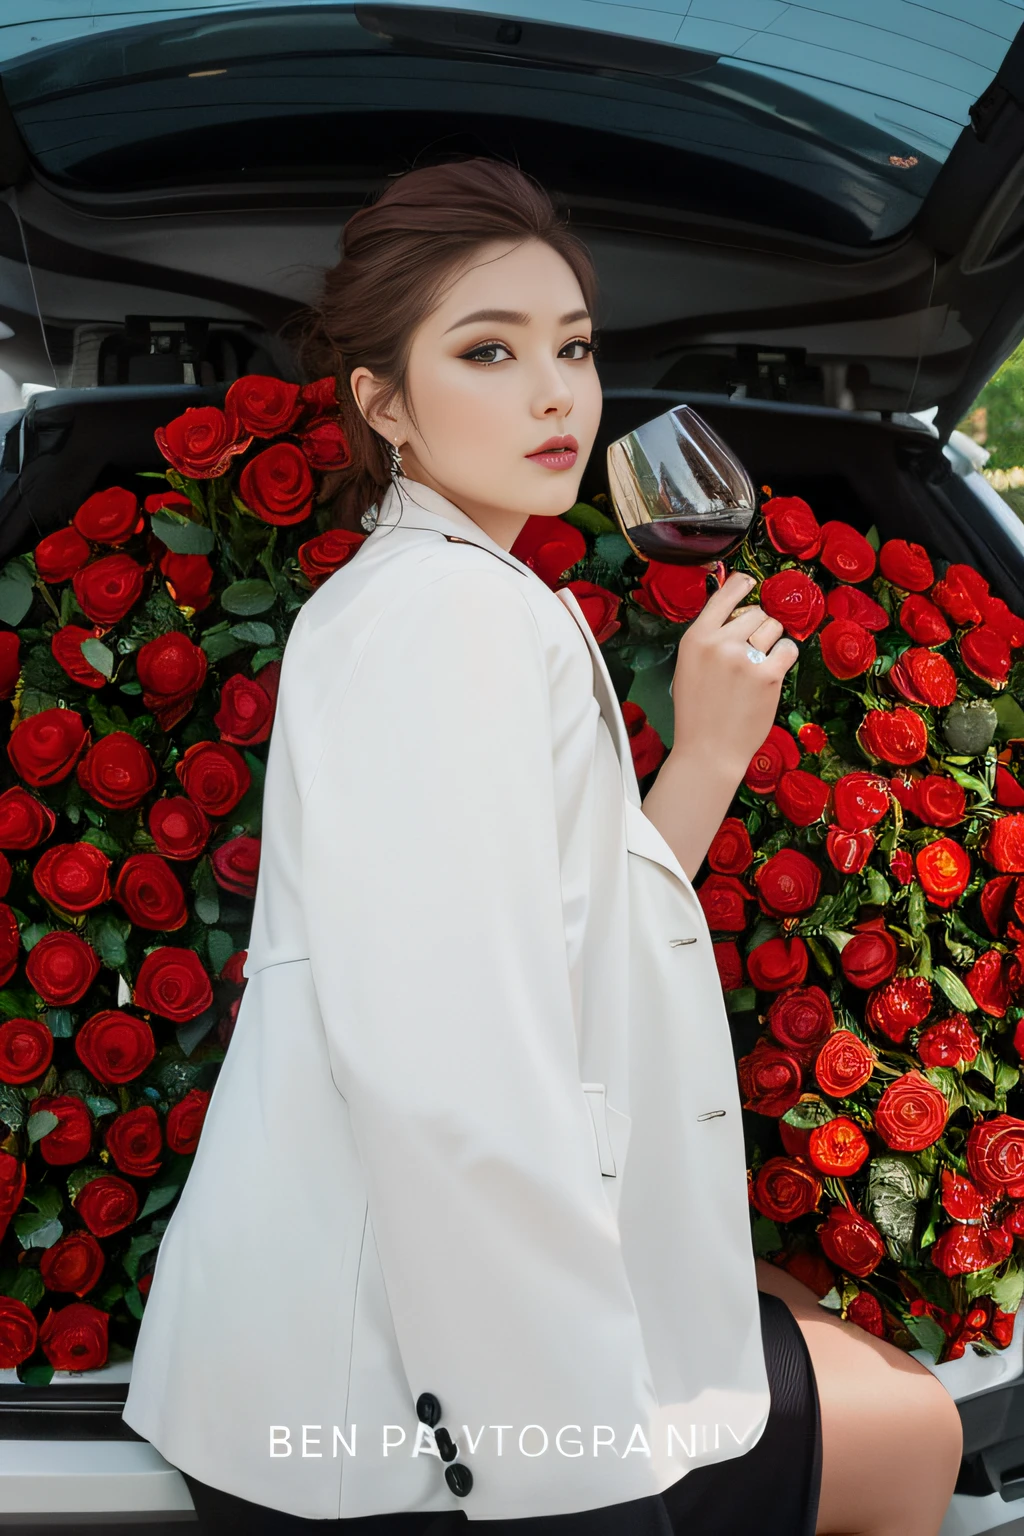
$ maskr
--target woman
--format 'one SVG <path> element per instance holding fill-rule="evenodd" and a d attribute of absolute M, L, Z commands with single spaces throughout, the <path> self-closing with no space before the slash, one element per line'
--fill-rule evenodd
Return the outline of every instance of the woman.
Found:
<path fill-rule="evenodd" d="M 641 809 L 625 728 L 601 654 L 571 593 L 552 591 L 508 552 L 528 515 L 557 516 L 573 504 L 602 410 L 591 337 L 596 287 L 590 260 L 538 188 L 511 167 L 480 160 L 407 173 L 345 227 L 343 261 L 328 275 L 314 342 L 336 376 L 354 454 L 339 500 L 348 521 L 375 507 L 361 551 L 306 602 L 288 638 L 266 774 L 261 862 L 243 1002 L 187 1185 L 164 1235 L 136 1351 L 124 1418 L 183 1471 L 206 1530 L 294 1530 L 302 1520 L 341 1518 L 360 1536 L 438 1535 L 469 1520 L 504 1536 L 677 1536 L 743 1531 L 935 1535 L 959 1466 L 959 1416 L 940 1383 L 913 1358 L 822 1312 L 808 1289 L 752 1259 L 735 1064 L 708 929 L 690 884 L 754 751 L 768 733 L 796 647 L 758 606 L 737 607 L 750 582 L 733 573 L 681 639 L 674 679 L 675 745 Z"/>

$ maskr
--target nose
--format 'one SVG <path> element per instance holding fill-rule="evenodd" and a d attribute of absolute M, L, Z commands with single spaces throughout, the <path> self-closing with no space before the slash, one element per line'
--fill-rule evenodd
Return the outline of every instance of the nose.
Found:
<path fill-rule="evenodd" d="M 574 396 L 564 372 L 553 357 L 548 356 L 538 361 L 538 371 L 534 389 L 533 414 L 540 419 L 568 416 L 574 402 Z"/>

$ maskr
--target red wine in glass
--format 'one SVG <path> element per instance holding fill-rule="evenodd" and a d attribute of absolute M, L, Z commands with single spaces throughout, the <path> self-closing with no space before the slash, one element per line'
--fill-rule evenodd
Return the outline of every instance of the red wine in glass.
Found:
<path fill-rule="evenodd" d="M 706 423 L 688 406 L 677 406 L 611 444 L 607 454 L 609 488 L 619 527 L 635 552 L 644 558 L 675 564 L 704 565 L 714 572 L 720 585 L 727 575 L 723 559 L 740 546 L 756 511 L 755 489 L 743 465 Z"/>

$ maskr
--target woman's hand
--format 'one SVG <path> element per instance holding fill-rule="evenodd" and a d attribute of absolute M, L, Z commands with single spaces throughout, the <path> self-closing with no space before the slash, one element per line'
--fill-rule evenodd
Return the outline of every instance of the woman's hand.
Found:
<path fill-rule="evenodd" d="M 777 713 L 783 678 L 799 657 L 799 648 L 792 639 L 784 638 L 783 625 L 752 603 L 730 616 L 755 583 L 747 574 L 733 571 L 692 622 L 679 643 L 672 687 L 675 720 L 674 749 L 712 765 L 738 785 L 752 758 L 768 734 Z M 746 654 L 749 645 L 764 651 L 768 660 L 755 665 Z"/>

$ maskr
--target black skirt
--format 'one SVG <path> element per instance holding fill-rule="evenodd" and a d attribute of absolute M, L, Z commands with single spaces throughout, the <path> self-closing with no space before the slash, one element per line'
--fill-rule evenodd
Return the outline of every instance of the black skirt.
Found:
<path fill-rule="evenodd" d="M 346 1536 L 523 1536 L 736 1536 L 736 1532 L 756 1529 L 760 1536 L 815 1536 L 822 1464 L 820 1407 L 812 1363 L 801 1330 L 786 1304 L 773 1294 L 759 1291 L 762 1333 L 771 1398 L 770 1413 L 761 1438 L 750 1451 L 714 1465 L 696 1467 L 660 1495 L 566 1515 L 471 1521 L 464 1511 L 383 1514 L 316 1521 L 255 1504 L 204 1484 L 182 1470 L 196 1509 L 202 1536 L 284 1536 L 328 1526 L 345 1526 Z"/>

